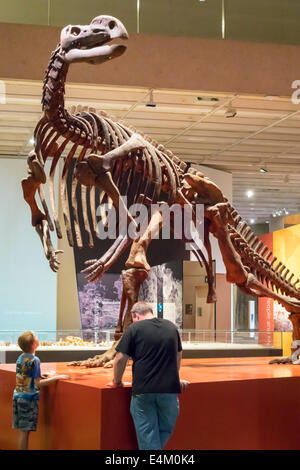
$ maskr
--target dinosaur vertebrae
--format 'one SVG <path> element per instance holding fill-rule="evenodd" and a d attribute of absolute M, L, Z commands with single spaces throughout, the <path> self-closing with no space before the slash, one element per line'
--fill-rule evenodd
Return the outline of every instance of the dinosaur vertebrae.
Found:
<path fill-rule="evenodd" d="M 237 214 L 236 210 L 229 205 L 229 211 L 234 223 L 235 227 L 230 224 L 228 226 L 231 241 L 234 247 L 240 256 L 243 264 L 261 283 L 266 283 L 267 287 L 271 287 L 274 292 L 280 290 L 282 294 L 290 296 L 300 300 L 300 291 L 295 287 L 299 282 L 299 278 L 295 283 L 291 283 L 294 274 L 288 275 L 290 271 L 281 261 L 275 266 L 278 257 L 271 257 L 274 255 L 253 232 L 246 222 L 241 222 L 241 217 Z"/>

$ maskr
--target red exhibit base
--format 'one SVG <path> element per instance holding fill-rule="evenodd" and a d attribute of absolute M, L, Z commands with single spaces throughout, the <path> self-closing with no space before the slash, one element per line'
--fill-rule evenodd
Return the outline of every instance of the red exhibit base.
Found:
<path fill-rule="evenodd" d="M 191 381 L 189 387 L 180 397 L 180 414 L 173 434 L 165 449 L 200 450 L 220 450 L 241 449 L 245 450 L 300 449 L 299 433 L 300 413 L 299 399 L 300 393 L 300 366 L 292 365 L 268 365 L 268 358 L 187 359 L 182 361 L 181 378 Z M 127 386 L 122 389 L 112 389 L 106 385 L 112 379 L 112 370 L 100 368 L 92 369 L 67 367 L 65 363 L 42 364 L 42 372 L 54 370 L 58 373 L 68 373 L 71 379 L 60 381 L 41 390 L 39 422 L 37 431 L 31 433 L 29 449 L 99 450 L 136 450 L 137 445 L 133 423 L 129 411 L 131 387 Z M 12 429 L 12 411 L 11 402 L 15 381 L 15 364 L 0 365 L 0 449 L 7 450 L 17 449 L 18 431 Z M 131 382 L 131 368 L 127 367 L 124 379 Z"/>

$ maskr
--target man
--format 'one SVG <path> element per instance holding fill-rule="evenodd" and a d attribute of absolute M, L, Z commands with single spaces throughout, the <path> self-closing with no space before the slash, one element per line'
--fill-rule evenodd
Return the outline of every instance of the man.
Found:
<path fill-rule="evenodd" d="M 131 309 L 133 323 L 128 327 L 116 348 L 117 352 L 114 362 L 114 373 L 113 386 L 122 387 L 122 378 L 129 356 L 133 361 L 132 370 L 133 374 L 132 395 L 130 409 L 135 426 L 139 449 L 158 450 L 163 448 L 172 434 L 179 412 L 179 403 L 177 395 L 187 386 L 188 382 L 179 380 L 179 371 L 182 353 L 181 340 L 176 326 L 170 321 L 154 317 L 151 307 L 146 302 L 137 302 Z"/>

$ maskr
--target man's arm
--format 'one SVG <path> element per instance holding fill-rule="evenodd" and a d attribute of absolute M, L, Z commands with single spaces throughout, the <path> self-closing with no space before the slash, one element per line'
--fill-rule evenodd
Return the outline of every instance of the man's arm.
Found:
<path fill-rule="evenodd" d="M 50 385 L 50 384 L 55 382 L 61 379 L 65 379 L 66 380 L 70 378 L 68 375 L 58 375 L 51 377 L 43 379 L 44 378 L 35 378 L 34 381 L 37 387 L 39 388 Z"/>
<path fill-rule="evenodd" d="M 182 355 L 182 351 L 178 352 L 177 353 L 177 363 L 178 371 L 179 373 L 181 363 Z M 189 384 L 189 382 L 185 380 L 181 379 L 180 382 L 181 389 L 182 391 L 186 389 Z"/>
<path fill-rule="evenodd" d="M 178 352 L 177 353 L 177 363 L 178 371 L 180 370 L 182 355 L 182 351 Z"/>
<path fill-rule="evenodd" d="M 117 352 L 117 353 L 114 360 L 113 371 L 114 375 L 113 380 L 113 385 L 117 387 L 123 386 L 122 381 L 122 377 L 129 357 L 126 353 Z"/>

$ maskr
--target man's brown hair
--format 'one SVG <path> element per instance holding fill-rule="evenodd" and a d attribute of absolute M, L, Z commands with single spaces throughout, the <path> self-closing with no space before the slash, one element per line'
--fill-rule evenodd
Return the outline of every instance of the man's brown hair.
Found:
<path fill-rule="evenodd" d="M 29 331 L 25 331 L 18 339 L 18 344 L 21 349 L 24 353 L 29 353 L 32 351 L 32 347 L 34 342 L 34 336 L 33 332 Z"/>
<path fill-rule="evenodd" d="M 137 314 L 136 313 L 143 316 L 147 314 L 148 313 L 152 313 L 153 315 L 153 311 L 151 307 L 148 303 L 141 301 L 137 302 L 136 302 L 131 309 L 131 313 L 133 314 Z"/>

